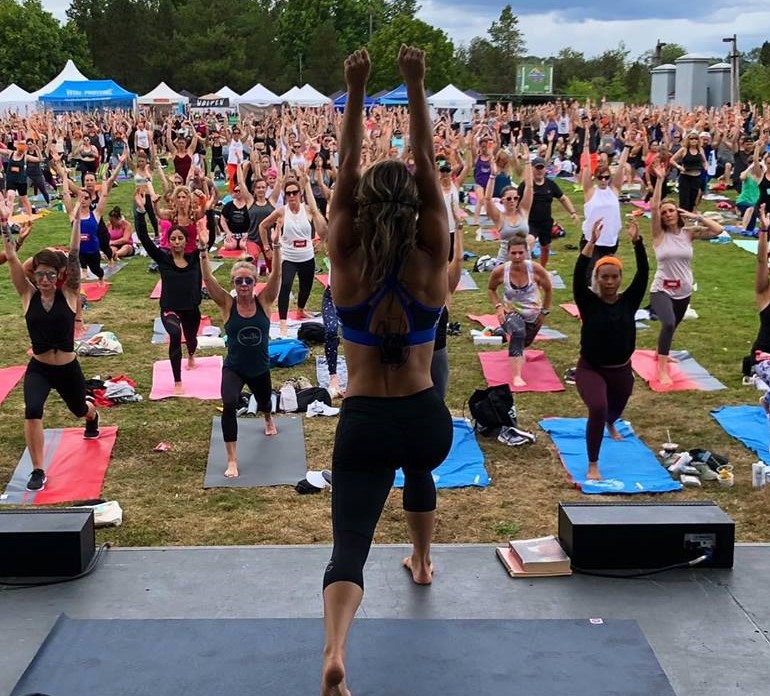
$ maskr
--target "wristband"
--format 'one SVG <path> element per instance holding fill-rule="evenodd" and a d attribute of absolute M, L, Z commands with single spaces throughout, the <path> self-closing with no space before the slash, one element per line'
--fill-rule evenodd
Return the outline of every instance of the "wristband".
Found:
<path fill-rule="evenodd" d="M 502 303 L 497 303 L 495 306 L 495 308 L 496 310 L 502 307 Z"/>
<path fill-rule="evenodd" d="M 546 308 L 541 308 L 540 313 L 540 314 L 544 316 L 548 316 L 550 313 L 550 309 Z"/>

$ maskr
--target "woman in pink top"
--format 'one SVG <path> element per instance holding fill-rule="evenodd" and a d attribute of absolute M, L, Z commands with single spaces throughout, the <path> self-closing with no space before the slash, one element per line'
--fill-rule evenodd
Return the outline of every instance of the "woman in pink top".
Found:
<path fill-rule="evenodd" d="M 667 386 L 673 383 L 669 370 L 671 359 L 669 355 L 675 330 L 685 315 L 693 289 L 692 260 L 693 253 L 692 240 L 714 238 L 722 232 L 722 226 L 714 220 L 697 215 L 680 208 L 670 199 L 661 200 L 663 183 L 667 170 L 659 163 L 653 171 L 656 181 L 651 204 L 651 226 L 657 266 L 650 290 L 650 304 L 660 323 L 660 330 L 657 349 L 658 377 L 660 384 Z M 695 227 L 685 227 L 685 220 L 692 220 L 697 223 Z"/>

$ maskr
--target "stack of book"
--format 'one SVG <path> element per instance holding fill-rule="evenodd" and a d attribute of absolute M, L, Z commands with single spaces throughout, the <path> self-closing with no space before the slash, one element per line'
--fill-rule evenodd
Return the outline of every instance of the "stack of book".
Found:
<path fill-rule="evenodd" d="M 508 547 L 500 547 L 496 549 L 496 554 L 508 572 L 511 577 L 547 577 L 572 575 L 570 560 L 555 537 L 550 535 L 545 537 L 522 540 L 510 540 Z"/>

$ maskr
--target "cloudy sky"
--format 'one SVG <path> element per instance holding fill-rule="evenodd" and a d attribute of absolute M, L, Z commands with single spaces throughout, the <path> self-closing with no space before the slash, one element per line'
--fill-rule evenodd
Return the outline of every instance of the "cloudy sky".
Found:
<path fill-rule="evenodd" d="M 721 42 L 721 38 L 738 34 L 739 50 L 747 50 L 767 40 L 770 23 L 770 4 L 765 0 L 701 0 L 696 4 L 679 0 L 646 0 L 640 3 L 610 2 L 603 0 L 580 0 L 565 10 L 563 0 L 539 0 L 535 3 L 511 3 L 518 17 L 530 53 L 538 55 L 555 55 L 561 48 L 569 46 L 590 56 L 615 48 L 620 40 L 624 41 L 633 58 L 654 46 L 657 40 L 680 43 L 690 51 L 713 56 L 727 55 L 727 45 Z M 477 0 L 473 3 L 463 0 L 420 0 L 421 9 L 417 17 L 444 30 L 455 43 L 467 43 L 475 36 L 484 36 L 492 21 L 498 18 L 506 2 L 499 0 Z M 60 19 L 64 19 L 69 0 L 42 0 L 42 5 Z"/>

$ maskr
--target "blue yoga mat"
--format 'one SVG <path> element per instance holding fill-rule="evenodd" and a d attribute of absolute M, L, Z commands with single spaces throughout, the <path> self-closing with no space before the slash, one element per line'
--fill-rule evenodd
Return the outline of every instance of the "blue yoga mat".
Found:
<path fill-rule="evenodd" d="M 432 473 L 437 488 L 449 488 L 473 486 L 484 487 L 489 485 L 490 479 L 484 465 L 484 456 L 476 440 L 475 434 L 469 423 L 461 418 L 453 418 L 453 443 L 449 454 L 444 462 L 436 469 Z M 404 486 L 404 478 L 403 473 L 400 468 L 396 473 L 394 486 L 400 488 Z"/>
<path fill-rule="evenodd" d="M 770 429 L 768 425 L 768 420 L 761 406 L 726 406 L 711 411 L 712 416 L 729 435 L 735 438 L 752 451 L 764 462 L 770 462 Z"/>
<path fill-rule="evenodd" d="M 587 418 L 549 418 L 539 421 L 540 427 L 548 433 L 556 446 L 563 464 L 575 484 L 584 494 L 627 494 L 667 492 L 681 490 L 681 483 L 672 479 L 667 471 L 658 461 L 654 453 L 637 437 L 629 423 L 622 421 L 615 422 L 617 429 L 624 439 L 620 441 L 613 440 L 605 433 L 602 443 L 599 462 L 599 470 L 605 478 L 599 481 L 585 481 L 588 464 L 585 435 Z"/>

